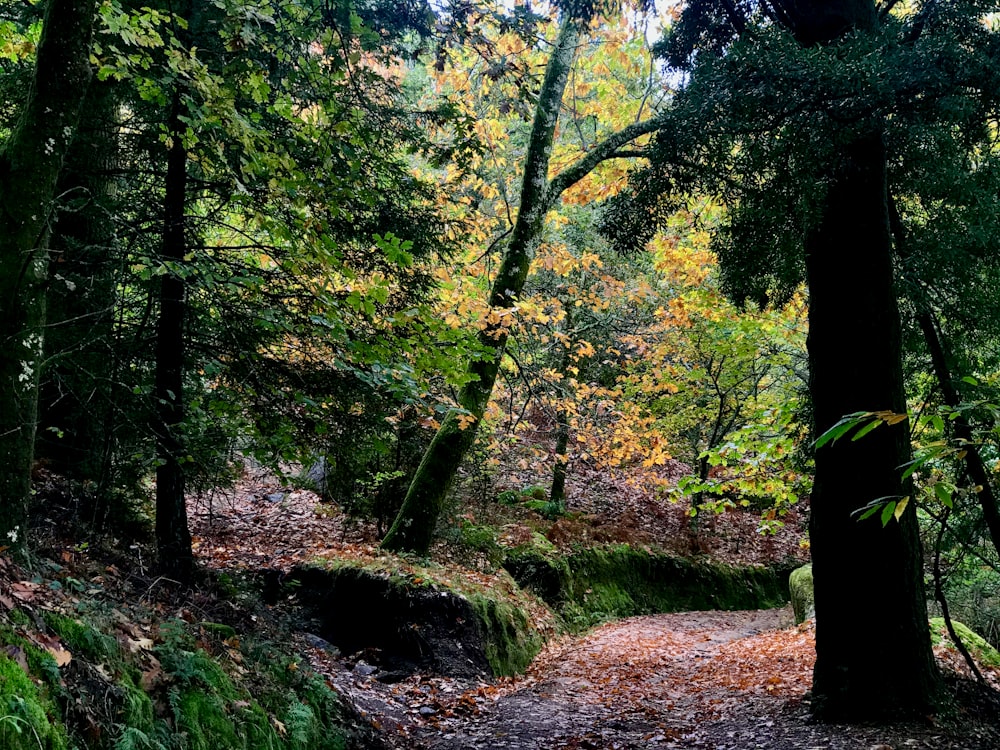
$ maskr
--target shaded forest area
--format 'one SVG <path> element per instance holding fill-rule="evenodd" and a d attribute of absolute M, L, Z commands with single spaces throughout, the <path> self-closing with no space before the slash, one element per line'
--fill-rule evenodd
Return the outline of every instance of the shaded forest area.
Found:
<path fill-rule="evenodd" d="M 995 747 L 996 722 L 963 719 L 997 709 L 995 650 L 1000 644 L 1000 315 L 999 6 L 975 0 L 691 0 L 687 3 L 322 0 L 47 0 L 0 4 L 0 744 L 15 750 L 265 748 L 492 745 L 487 705 L 539 707 L 531 685 L 555 679 L 567 717 L 580 679 L 587 702 L 607 699 L 581 674 L 615 658 L 645 666 L 616 679 L 644 719 L 571 737 L 554 725 L 535 729 L 561 747 L 700 747 L 729 740 L 777 748 L 825 740 L 805 725 L 863 724 L 887 746 Z M 614 619 L 688 610 L 764 610 L 784 603 L 789 572 L 811 562 L 815 624 L 780 630 L 780 614 L 696 615 L 606 626 Z M 763 685 L 768 698 L 727 730 L 725 706 Z M 688 661 L 719 658 L 750 667 L 738 683 Z M 672 670 L 713 697 L 703 706 L 660 679 Z M 753 653 L 786 653 L 795 677 L 770 674 Z M 663 720 L 659 689 L 690 710 L 679 724 Z M 594 658 L 577 672 L 559 672 L 558 659 L 581 648 Z M 698 655 L 698 640 L 736 645 Z M 508 745 L 529 747 L 530 720 Z M 644 626 L 668 633 L 641 641 Z"/>

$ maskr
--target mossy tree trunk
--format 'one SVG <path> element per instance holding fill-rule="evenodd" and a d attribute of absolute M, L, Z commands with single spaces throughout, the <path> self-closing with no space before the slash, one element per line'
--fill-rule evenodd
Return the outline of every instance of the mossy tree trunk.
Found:
<path fill-rule="evenodd" d="M 509 322 L 527 277 L 530 263 L 544 225 L 545 216 L 566 189 L 585 177 L 602 161 L 622 157 L 620 149 L 641 136 L 654 132 L 660 126 L 660 119 L 653 118 L 632 124 L 602 140 L 571 166 L 549 180 L 548 173 L 554 135 L 564 92 L 584 23 L 567 15 L 562 21 L 557 39 L 548 61 L 536 108 L 524 166 L 519 211 L 489 298 L 491 317 L 479 334 L 479 341 L 488 354 L 471 362 L 468 367 L 469 382 L 460 390 L 457 408 L 447 414 L 427 450 L 411 482 L 399 513 L 382 543 L 383 548 L 424 553 L 429 549 L 445 497 L 463 458 L 474 443 L 476 430 L 488 404 L 500 367 L 509 332 Z"/>
<path fill-rule="evenodd" d="M 0 153 L 0 544 L 24 549 L 37 416 L 39 372 L 42 360 L 47 274 L 47 232 L 57 180 L 79 119 L 81 104 L 92 76 L 89 56 L 97 4 L 92 0 L 51 0 L 47 5 L 32 84 L 23 112 Z"/>
<path fill-rule="evenodd" d="M 66 202 L 54 227 L 50 245 L 52 282 L 47 295 L 46 367 L 42 375 L 37 453 L 58 473 L 88 485 L 98 498 L 106 495 L 111 459 L 113 409 L 111 391 L 115 354 L 113 335 L 115 284 L 111 256 L 114 240 L 113 205 L 115 189 L 112 174 L 118 162 L 117 113 L 118 100 L 112 82 L 95 82 L 89 87 L 77 133 L 57 189 Z"/>
<path fill-rule="evenodd" d="M 549 58 L 533 122 L 524 168 L 518 215 L 489 299 L 491 318 L 479 334 L 479 341 L 487 354 L 469 365 L 470 381 L 460 390 L 458 408 L 449 412 L 427 450 L 409 487 L 401 509 L 382 544 L 386 549 L 426 552 L 430 545 L 446 492 L 463 458 L 474 443 L 476 428 L 485 411 L 500 369 L 513 309 L 526 281 L 530 264 L 550 206 L 548 170 L 560 107 L 579 39 L 578 22 L 568 17 L 562 23 L 554 49 Z"/>

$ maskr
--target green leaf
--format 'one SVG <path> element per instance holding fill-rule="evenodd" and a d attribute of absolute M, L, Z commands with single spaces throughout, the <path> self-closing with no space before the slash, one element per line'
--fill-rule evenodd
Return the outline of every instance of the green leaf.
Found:
<path fill-rule="evenodd" d="M 944 483 L 938 483 L 933 486 L 933 490 L 939 501 L 946 507 L 951 508 L 953 507 L 952 488 Z"/>
<path fill-rule="evenodd" d="M 881 520 L 883 527 L 887 526 L 888 522 L 893 517 L 898 503 L 894 500 L 890 500 L 884 507 L 882 511 Z"/>
<path fill-rule="evenodd" d="M 834 442 L 859 424 L 865 419 L 871 416 L 869 412 L 855 412 L 844 417 L 836 423 L 819 437 L 814 443 L 814 448 L 818 449 L 829 443 Z"/>
<path fill-rule="evenodd" d="M 850 440 L 853 442 L 859 440 L 877 427 L 882 424 L 882 420 L 878 419 L 874 419 L 855 433 Z"/>
<path fill-rule="evenodd" d="M 862 521 L 867 519 L 874 515 L 878 511 L 881 504 L 876 501 L 868 506 L 865 506 L 864 512 L 860 515 L 858 520 Z"/>

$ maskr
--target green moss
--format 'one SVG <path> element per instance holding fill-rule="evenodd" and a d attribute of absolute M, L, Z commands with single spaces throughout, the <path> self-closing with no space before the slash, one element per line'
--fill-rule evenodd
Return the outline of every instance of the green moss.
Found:
<path fill-rule="evenodd" d="M 957 620 L 952 620 L 952 624 L 957 634 L 976 661 L 985 666 L 1000 668 L 1000 652 L 976 632 Z M 932 641 L 933 645 L 939 645 L 949 638 L 946 624 L 943 618 L 931 618 L 930 623 Z"/>
<path fill-rule="evenodd" d="M 51 654 L 37 646 L 7 626 L 0 623 L 0 644 L 18 647 L 22 651 L 26 660 L 30 671 L 33 676 L 43 679 L 50 689 L 57 690 L 61 683 L 58 666 Z"/>
<path fill-rule="evenodd" d="M 230 626 L 225 624 L 210 622 L 201 622 L 200 627 L 209 633 L 213 634 L 222 639 L 228 639 L 236 636 L 235 630 Z"/>
<path fill-rule="evenodd" d="M 71 652 L 79 654 L 96 663 L 121 662 L 122 656 L 116 640 L 110 636 L 104 634 L 82 620 L 72 619 L 51 611 L 45 611 L 42 616 L 47 625 L 56 633 Z"/>
<path fill-rule="evenodd" d="M 540 544 L 526 545 L 509 550 L 502 565 L 521 587 L 529 589 L 550 606 L 557 609 L 564 605 L 571 587 L 571 578 L 569 566 L 566 558 L 557 554 L 554 546 L 548 543 L 548 549 Z M 549 541 L 536 534 L 547 543 Z"/>
<path fill-rule="evenodd" d="M 186 745 L 189 750 L 216 750 L 223 748 L 234 750 L 244 747 L 244 743 L 239 741 L 235 725 L 226 713 L 226 702 L 224 698 L 199 687 L 175 692 L 170 698 L 178 731 L 186 736 Z"/>
<path fill-rule="evenodd" d="M 492 671 L 497 676 L 511 676 L 523 672 L 541 648 L 543 641 L 541 636 L 531 625 L 524 611 L 511 603 L 481 595 L 473 595 L 469 600 L 478 617 L 484 644 L 484 650 Z"/>
<path fill-rule="evenodd" d="M 342 705 L 336 695 L 321 678 L 310 671 L 291 667 L 300 661 L 268 645 L 259 643 L 244 645 L 243 656 L 249 679 L 253 680 L 254 701 L 237 700 L 227 703 L 231 714 L 233 705 L 238 705 L 236 726 L 246 750 L 267 750 L 271 748 L 293 750 L 342 750 L 346 745 L 343 728 L 348 721 Z M 275 718 L 279 724 L 273 724 L 271 717 Z M 240 692 L 234 688 L 230 695 Z M 280 725 L 284 731 L 275 731 Z"/>
<path fill-rule="evenodd" d="M 67 740 L 64 728 L 53 719 L 58 714 L 52 701 L 44 689 L 36 685 L 16 662 L 0 653 L 0 746 L 5 750 L 66 750 Z"/>
<path fill-rule="evenodd" d="M 131 678 L 125 677 L 119 684 L 123 697 L 121 712 L 123 726 L 133 728 L 145 733 L 152 733 L 154 726 L 154 714 L 152 701 L 144 691 L 135 685 Z"/>
<path fill-rule="evenodd" d="M 724 565 L 696 562 L 626 545 L 607 545 L 581 550 L 565 557 L 529 550 L 512 550 L 505 564 L 519 582 L 534 589 L 552 606 L 558 609 L 569 630 L 578 631 L 603 621 L 636 615 L 675 611 L 721 609 L 749 609 L 780 606 L 788 600 L 784 577 L 779 571 L 762 568 L 734 568 Z"/>
<path fill-rule="evenodd" d="M 807 564 L 793 571 L 789 578 L 789 587 L 796 624 L 802 623 L 807 619 L 815 617 L 814 588 L 813 583 L 812 564 Z"/>

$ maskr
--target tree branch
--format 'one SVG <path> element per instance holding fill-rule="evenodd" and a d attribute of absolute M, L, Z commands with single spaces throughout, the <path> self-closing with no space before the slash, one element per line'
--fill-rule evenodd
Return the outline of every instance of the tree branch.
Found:
<path fill-rule="evenodd" d="M 606 138 L 593 147 L 590 151 L 551 180 L 547 196 L 550 204 L 554 203 L 564 191 L 588 175 L 597 165 L 606 160 L 619 157 L 621 147 L 642 136 L 654 132 L 662 127 L 666 121 L 666 117 L 658 116 L 628 126 Z"/>

